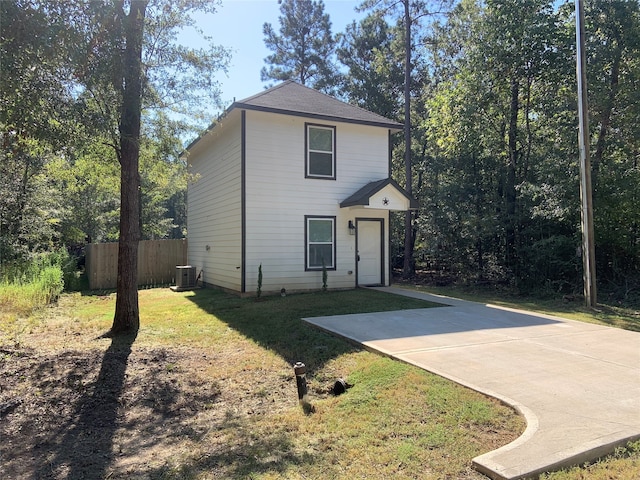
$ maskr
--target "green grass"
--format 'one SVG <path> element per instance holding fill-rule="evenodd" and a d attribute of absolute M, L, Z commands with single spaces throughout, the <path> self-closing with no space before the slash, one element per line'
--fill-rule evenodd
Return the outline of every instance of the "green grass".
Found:
<path fill-rule="evenodd" d="M 615 453 L 599 461 L 587 465 L 575 467 L 552 473 L 542 475 L 539 480 L 637 480 L 640 476 L 640 441 L 628 443 L 627 446 L 618 448 Z"/>
<path fill-rule="evenodd" d="M 65 287 L 65 278 L 69 272 L 64 270 L 76 265 L 63 248 L 58 252 L 38 255 L 28 261 L 16 264 L 0 264 L 0 319 L 12 317 L 12 318 L 28 316 L 37 310 L 56 301 Z"/>
<path fill-rule="evenodd" d="M 366 289 L 256 298 L 241 298 L 211 289 L 177 293 L 164 289 L 140 290 L 141 329 L 132 349 L 180 351 L 180 356 L 161 367 L 163 371 L 187 382 L 201 377 L 220 393 L 196 408 L 193 430 L 202 433 L 186 435 L 174 432 L 171 445 L 163 445 L 163 465 L 147 467 L 143 474 L 151 478 L 168 479 L 243 478 L 259 479 L 406 478 L 479 480 L 484 477 L 471 469 L 471 458 L 513 441 L 524 430 L 524 421 L 505 405 L 417 368 L 364 350 L 358 346 L 310 327 L 299 319 L 304 317 L 430 307 L 428 302 Z M 84 342 L 85 348 L 95 348 L 95 339 L 109 329 L 113 314 L 115 293 L 97 294 L 63 294 L 57 308 L 48 309 L 27 320 L 0 321 L 6 339 L 15 338 L 17 344 L 35 348 L 80 348 L 71 342 Z M 637 478 L 640 460 L 639 448 L 633 444 L 591 467 L 584 467 L 547 477 L 553 480 Z M 309 399 L 315 411 L 306 415 L 297 401 L 292 363 L 303 361 L 308 367 Z M 334 398 L 327 391 L 338 377 L 353 385 L 345 394 Z M 523 308 L 527 305 L 509 302 L 508 306 Z M 113 466 L 114 478 L 124 473 Z"/>
<path fill-rule="evenodd" d="M 487 303 L 510 308 L 522 309 L 566 318 L 581 321 L 616 327 L 634 331 L 640 331 L 640 309 L 624 305 L 607 303 L 603 298 L 595 308 L 587 308 L 580 297 L 547 296 L 543 297 L 516 295 L 506 291 L 461 286 L 441 287 L 405 284 L 401 287 L 483 303 Z"/>
<path fill-rule="evenodd" d="M 476 302 L 532 311 L 579 321 L 621 328 L 633 331 L 640 332 L 640 311 L 630 306 L 613 305 L 602 302 L 595 308 L 588 308 L 583 305 L 581 298 L 546 297 L 542 298 L 530 297 L 482 288 L 464 287 L 456 286 L 440 287 L 404 284 L 402 287 Z M 617 449 L 615 453 L 593 463 L 564 470 L 541 476 L 541 480 L 634 480 L 640 478 L 640 440 Z"/>
<path fill-rule="evenodd" d="M 53 302 L 58 298 L 64 287 L 63 277 L 63 273 L 60 268 L 53 266 L 48 266 L 28 277 L 21 277 L 10 280 L 6 279 L 0 282 L 0 309 L 6 313 L 11 312 L 15 315 L 22 316 L 28 316 L 36 310 Z"/>
<path fill-rule="evenodd" d="M 467 469 L 470 459 L 483 452 L 483 447 L 469 438 L 469 427 L 483 428 L 503 422 L 508 409 L 470 391 L 411 366 L 363 351 L 353 345 L 303 324 L 299 318 L 314 316 L 386 311 L 434 306 L 427 302 L 369 290 L 350 291 L 271 297 L 258 301 L 216 294 L 209 291 L 196 291 L 189 299 L 231 327 L 290 364 L 300 360 L 307 365 L 311 390 L 344 375 L 355 386 L 343 397 L 315 402 L 316 413 L 302 422 L 298 428 L 299 443 L 310 442 L 303 450 L 316 456 L 320 452 L 328 458 L 311 478 L 330 478 L 344 475 L 356 478 L 376 466 L 377 478 L 389 476 L 410 478 L 415 471 L 429 464 L 431 472 L 423 478 L 455 477 Z M 521 420 L 510 415 L 515 435 L 522 426 Z M 285 470 L 294 478 L 302 471 L 292 465 Z M 289 412 L 283 416 L 283 422 L 291 418 Z M 450 458 L 443 463 L 443 456 Z"/>
<path fill-rule="evenodd" d="M 179 351 L 183 359 L 165 364 L 161 371 L 179 376 L 183 383 L 202 377 L 219 390 L 219 396 L 197 407 L 193 421 L 207 420 L 193 427 L 200 435 L 172 435 L 174 444 L 163 446 L 163 466 L 145 470 L 148 477 L 161 479 L 248 478 L 257 479 L 408 478 L 477 480 L 484 477 L 471 469 L 471 458 L 516 439 L 524 428 L 524 421 L 509 408 L 496 401 L 417 368 L 376 354 L 304 324 L 301 317 L 430 307 L 429 302 L 368 290 L 358 290 L 244 299 L 211 289 L 174 293 L 166 289 L 140 290 L 141 328 L 132 349 Z M 95 348 L 95 339 L 110 327 L 115 295 L 84 295 L 64 294 L 57 309 L 47 310 L 29 331 L 21 335 L 20 344 L 37 349 Z M 302 360 L 308 367 L 309 398 L 315 412 L 307 415 L 297 401 L 292 364 Z M 337 398 L 328 393 L 336 378 L 345 378 L 353 387 Z M 124 474 L 114 468 L 114 478 Z"/>
<path fill-rule="evenodd" d="M 278 355 L 290 364 L 299 361 L 311 365 L 319 365 L 336 356 L 353 350 L 353 345 L 308 326 L 299 319 L 305 317 L 432 307 L 437 304 L 385 293 L 361 289 L 349 291 L 325 292 L 279 296 L 262 297 L 258 300 L 254 298 L 242 298 L 211 289 L 205 289 L 179 294 L 174 294 L 174 298 L 183 297 L 187 302 L 165 302 L 166 290 L 157 289 L 141 292 L 140 306 L 142 331 L 154 337 L 155 341 L 170 343 L 180 341 L 210 347 L 212 341 L 218 342 L 221 337 L 228 336 L 233 332 L 251 340 L 257 345 Z M 218 322 L 206 321 L 213 316 Z"/>

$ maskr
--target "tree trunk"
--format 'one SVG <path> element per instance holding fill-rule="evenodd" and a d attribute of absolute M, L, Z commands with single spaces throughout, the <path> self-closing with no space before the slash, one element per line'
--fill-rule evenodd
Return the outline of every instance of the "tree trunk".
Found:
<path fill-rule="evenodd" d="M 597 191 L 598 176 L 601 164 L 604 156 L 604 152 L 606 145 L 607 136 L 609 132 L 611 122 L 611 118 L 618 90 L 620 65 L 622 53 L 619 49 L 614 52 L 609 81 L 609 90 L 608 95 L 600 116 L 600 125 L 598 131 L 598 136 L 595 150 L 592 161 L 592 183 Z"/>
<path fill-rule="evenodd" d="M 408 194 L 412 195 L 411 133 L 410 101 L 411 85 L 411 20 L 409 6 L 409 0 L 403 0 L 404 10 L 405 32 L 405 67 L 404 90 L 404 132 L 405 154 L 405 173 L 406 183 L 405 188 Z M 414 272 L 413 258 L 414 242 L 414 236 L 412 222 L 412 213 L 409 209 L 405 214 L 405 222 L 404 229 L 405 233 L 403 267 L 403 278 L 409 278 Z"/>
<path fill-rule="evenodd" d="M 473 179 L 475 192 L 474 193 L 475 213 L 476 217 L 475 221 L 476 225 L 475 231 L 476 237 L 475 247 L 476 247 L 477 264 L 478 276 L 481 281 L 484 277 L 484 263 L 483 244 L 482 240 L 483 234 L 481 225 L 482 211 L 482 188 L 480 176 L 478 170 L 477 160 L 475 152 L 471 154 Z"/>
<path fill-rule="evenodd" d="M 140 209 L 139 142 L 140 136 L 142 81 L 142 46 L 144 27 L 144 21 L 148 0 L 132 0 L 129 14 L 125 20 L 126 47 L 124 53 L 124 87 L 120 126 L 121 197 L 116 309 L 110 333 L 115 334 L 137 332 L 139 328 L 138 281 L 138 244 L 140 237 Z"/>
<path fill-rule="evenodd" d="M 507 175 L 505 189 L 506 211 L 506 224 L 505 228 L 506 238 L 506 246 L 505 254 L 507 267 L 515 268 L 516 218 L 516 170 L 518 162 L 517 137 L 517 122 L 519 110 L 519 83 L 516 78 L 512 78 L 511 83 L 511 91 L 510 114 L 508 134 L 508 152 L 509 160 L 507 168 Z"/>

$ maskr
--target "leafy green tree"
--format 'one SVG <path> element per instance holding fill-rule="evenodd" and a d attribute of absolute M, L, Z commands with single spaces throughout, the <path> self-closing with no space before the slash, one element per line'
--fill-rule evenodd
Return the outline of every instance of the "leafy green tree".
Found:
<path fill-rule="evenodd" d="M 416 262 L 460 277 L 506 281 L 527 290 L 580 291 L 580 242 L 576 123 L 575 30 L 573 1 L 562 5 L 544 0 L 461 0 L 447 16 L 436 16 L 433 23 L 412 22 L 411 131 L 411 185 L 422 209 L 412 219 Z M 596 254 L 602 280 L 628 299 L 638 287 L 638 209 L 630 206 L 638 204 L 638 87 L 638 3 L 595 1 L 587 5 L 588 63 L 595 188 Z M 346 72 L 343 84 L 356 103 L 370 93 L 353 80 L 375 78 L 374 57 L 382 52 L 371 47 L 368 58 L 360 46 L 384 43 L 372 23 L 368 30 L 349 28 L 340 41 L 338 53 L 357 75 Z M 364 3 L 406 27 L 400 12 L 404 1 L 379 0 Z M 434 8 L 415 9 L 420 2 L 409 2 L 415 20 Z M 394 159 L 394 175 L 402 180 L 406 163 Z M 391 98 L 392 86 L 386 86 L 377 98 Z M 402 108 L 400 89 L 396 88 L 396 98 Z M 399 222 L 393 222 L 393 229 L 402 230 Z M 370 68 L 369 77 L 360 71 Z"/>
<path fill-rule="evenodd" d="M 127 332 L 137 332 L 139 328 L 139 310 L 137 284 L 138 243 L 141 235 L 140 226 L 140 192 L 141 186 L 139 170 L 140 141 L 143 83 L 142 50 L 145 19 L 148 0 L 132 0 L 128 14 L 123 11 L 116 10 L 116 17 L 123 16 L 124 49 L 121 60 L 122 69 L 115 72 L 123 76 L 116 79 L 121 96 L 121 103 L 118 144 L 116 150 L 121 169 L 120 184 L 120 217 L 118 251 L 117 295 L 114 318 L 111 330 L 112 335 Z"/>
<path fill-rule="evenodd" d="M 424 124 L 431 139 L 430 147 L 436 160 L 430 170 L 429 191 L 434 201 L 425 236 L 436 240 L 431 250 L 433 256 L 443 258 L 442 252 L 448 252 L 447 264 L 456 263 L 455 270 L 468 271 L 474 265 L 481 278 L 486 273 L 504 278 L 525 278 L 532 271 L 527 252 L 548 223 L 541 216 L 535 217 L 532 212 L 542 195 L 554 191 L 539 182 L 550 177 L 540 166 L 554 164 L 559 152 L 554 146 L 556 139 L 548 134 L 552 129 L 544 114 L 551 94 L 566 78 L 554 70 L 558 59 L 558 30 L 557 19 L 549 3 L 541 1 L 489 1 L 484 3 L 465 1 L 458 5 L 446 23 L 436 28 L 432 50 L 436 92 L 428 102 L 429 118 Z"/>
<path fill-rule="evenodd" d="M 64 83 L 68 75 L 67 58 L 57 39 L 65 37 L 65 16 L 35 1 L 0 1 L 0 116 L 0 199 L 0 264 L 23 260 L 31 254 L 49 248 L 56 240 L 55 226 L 49 219 L 51 206 L 49 186 L 43 175 L 45 165 L 56 153 L 64 150 L 73 130 L 65 119 L 74 115 L 74 104 Z"/>
<path fill-rule="evenodd" d="M 591 148 L 594 194 L 594 215 L 596 246 L 596 260 L 601 278 L 610 285 L 623 297 L 639 289 L 640 280 L 640 210 L 636 207 L 640 202 L 640 123 L 640 91 L 638 84 L 640 77 L 640 5 L 634 1 L 617 1 L 613 2 L 598 0 L 585 4 L 585 19 L 588 32 L 586 50 L 589 54 L 587 70 L 589 93 L 590 121 L 593 142 Z"/>
<path fill-rule="evenodd" d="M 73 157 L 57 157 L 48 162 L 45 168 L 45 174 L 52 186 L 58 206 L 52 221 L 56 224 L 60 242 L 69 246 L 79 246 L 87 242 L 113 242 L 118 240 L 118 227 L 120 200 L 119 191 L 120 168 L 113 148 L 103 143 L 93 143 L 75 150 Z M 141 140 L 140 169 L 141 187 L 141 239 L 183 238 L 186 234 L 186 165 L 179 157 L 181 142 L 176 138 L 171 139 L 171 131 L 159 132 L 160 138 L 146 134 Z"/>
<path fill-rule="evenodd" d="M 116 9 L 114 18 L 122 22 L 108 31 L 120 33 L 112 44 L 99 43 L 113 66 L 108 71 L 121 106 L 119 125 L 115 146 L 121 169 L 121 189 L 118 270 L 118 291 L 112 333 L 137 331 L 139 324 L 139 309 L 137 299 L 137 254 L 138 242 L 141 236 L 141 182 L 139 167 L 141 124 L 142 111 L 144 107 L 167 107 L 170 97 L 176 105 L 193 106 L 194 97 L 184 92 L 206 90 L 216 98 L 217 94 L 212 79 L 213 72 L 222 66 L 225 59 L 224 52 L 218 49 L 194 51 L 172 44 L 177 29 L 193 24 L 190 14 L 195 10 L 214 11 L 212 3 L 202 1 L 153 3 L 131 0 L 128 15 L 121 7 Z M 114 52 L 109 50 L 115 45 L 123 45 L 124 49 Z M 101 78 L 104 91 L 109 91 L 106 87 L 108 78 Z M 103 31 L 111 25 L 107 22 L 102 25 Z"/>
<path fill-rule="evenodd" d="M 19 263 L 26 260 L 33 254 L 49 250 L 57 241 L 56 225 L 52 221 L 51 210 L 55 208 L 48 180 L 44 174 L 43 166 L 51 155 L 46 145 L 40 145 L 37 140 L 20 138 L 13 134 L 4 132 L 2 143 L 2 150 L 0 154 L 0 224 L 0 268 L 6 264 Z"/>
<path fill-rule="evenodd" d="M 576 124 L 575 31 L 572 1 L 556 9 L 554 2 L 497 0 L 484 2 L 465 0 L 459 3 L 446 21 L 436 27 L 428 53 L 435 92 L 424 100 L 428 113 L 422 126 L 428 135 L 427 150 L 430 161 L 424 165 L 425 191 L 418 194 L 422 203 L 430 206 L 422 211 L 417 235 L 418 259 L 463 275 L 473 272 L 476 276 L 509 281 L 525 289 L 540 288 L 567 291 L 580 291 L 579 213 Z M 637 210 L 628 210 L 638 199 L 637 154 L 638 149 L 637 108 L 637 89 L 632 79 L 637 79 L 637 2 L 590 2 L 587 12 L 591 119 L 596 187 L 595 212 L 598 268 L 607 273 L 601 278 L 627 293 L 633 291 L 637 272 Z"/>
<path fill-rule="evenodd" d="M 261 77 L 263 81 L 292 79 L 319 90 L 329 91 L 334 87 L 336 71 L 333 62 L 335 40 L 331 32 L 330 16 L 324 12 L 324 4 L 322 0 L 279 0 L 281 16 L 279 17 L 280 29 L 278 34 L 270 23 L 265 23 L 263 27 L 264 41 L 267 48 L 274 52 L 265 59 L 266 66 L 261 69 Z"/>
<path fill-rule="evenodd" d="M 143 144 L 143 152 L 141 156 L 141 209 L 142 239 L 181 238 L 185 236 L 186 228 L 186 205 L 187 171 L 185 162 L 179 158 L 180 151 L 171 153 L 163 151 L 162 146 L 152 139 L 148 138 Z"/>
<path fill-rule="evenodd" d="M 551 62 L 549 42 L 553 39 L 554 18 L 550 3 L 545 0 L 512 1 L 498 0 L 488 2 L 484 21 L 481 26 L 480 34 L 484 48 L 476 50 L 478 57 L 474 60 L 481 62 L 482 74 L 492 79 L 493 89 L 487 92 L 483 99 L 487 101 L 486 108 L 492 112 L 497 129 L 501 134 L 492 141 L 490 146 L 494 154 L 503 159 L 501 171 L 501 192 L 503 212 L 505 263 L 513 268 L 518 267 L 518 225 L 522 219 L 517 186 L 529 177 L 530 171 L 535 119 L 532 114 L 536 82 L 541 76 L 543 67 Z"/>
<path fill-rule="evenodd" d="M 371 9 L 379 14 L 387 16 L 394 16 L 402 27 L 402 37 L 403 41 L 402 60 L 404 72 L 403 90 L 404 108 L 404 167 L 405 189 L 411 195 L 413 191 L 414 178 L 413 169 L 414 160 L 412 154 L 414 143 L 412 133 L 418 122 L 412 112 L 420 111 L 412 107 L 412 91 L 421 90 L 428 81 L 429 74 L 424 68 L 422 72 L 427 74 L 421 78 L 420 87 L 416 84 L 416 73 L 415 69 L 417 62 L 415 52 L 417 43 L 416 39 L 420 40 L 420 18 L 429 17 L 433 18 L 445 11 L 450 2 L 445 0 L 437 1 L 411 0 L 367 0 L 359 7 L 364 10 Z M 407 210 L 404 221 L 404 241 L 403 276 L 407 278 L 413 274 L 415 268 L 414 255 L 417 214 Z M 424 137 L 417 143 L 424 144 Z"/>
<path fill-rule="evenodd" d="M 117 241 L 120 199 L 119 194 L 119 170 L 114 150 L 109 146 L 102 143 L 93 143 L 75 152 L 75 156 L 71 158 L 58 157 L 47 164 L 47 176 L 55 185 L 55 190 L 59 196 L 60 210 L 59 214 L 61 243 L 71 246 L 100 242 Z"/>
<path fill-rule="evenodd" d="M 89 3 L 74 3 L 61 0 L 25 0 L 13 2 L 2 2 L 2 36 L 3 61 L 10 67 L 11 75 L 2 86 L 7 95 L 3 111 L 3 138 L 23 146 L 37 141 L 35 152 L 46 151 L 42 142 L 54 153 L 80 170 L 83 156 L 99 151 L 99 143 L 111 146 L 114 155 L 104 155 L 107 162 L 116 158 L 120 166 L 120 238 L 118 298 L 112 331 L 136 330 L 139 322 L 136 270 L 137 243 L 141 236 L 141 211 L 150 219 L 157 218 L 163 208 L 150 192 L 145 192 L 148 208 L 146 212 L 140 207 L 141 188 L 153 184 L 152 190 L 162 190 L 175 199 L 181 196 L 149 178 L 144 184 L 139 172 L 140 148 L 145 154 L 145 136 L 162 130 L 162 125 L 182 131 L 192 126 L 191 117 L 202 120 L 208 109 L 219 102 L 215 73 L 226 66 L 227 52 L 215 46 L 203 49 L 187 48 L 176 43 L 177 32 L 184 28 L 195 28 L 194 12 L 214 12 L 217 3 L 204 0 L 101 0 Z M 32 170 L 23 154 L 18 164 L 30 179 Z M 155 136 L 157 148 L 165 148 L 172 141 Z M 41 170 L 50 158 L 39 154 L 37 167 Z M 25 178 L 16 167 L 13 178 Z M 70 228 L 66 228 L 70 237 L 79 236 Z M 61 135 L 56 129 L 71 132 L 75 134 Z M 27 85 L 14 91 L 10 85 Z M 175 120 L 168 121 L 167 110 Z"/>

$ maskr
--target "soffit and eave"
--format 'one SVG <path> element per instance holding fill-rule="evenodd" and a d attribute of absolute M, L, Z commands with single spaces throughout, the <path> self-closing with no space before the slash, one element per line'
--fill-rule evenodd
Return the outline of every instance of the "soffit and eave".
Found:
<path fill-rule="evenodd" d="M 323 93 L 289 80 L 262 92 L 234 103 L 197 138 L 186 147 L 185 153 L 192 152 L 197 145 L 215 131 L 220 130 L 230 116 L 235 112 L 243 110 L 250 110 L 301 117 L 317 120 L 356 124 L 384 128 L 392 132 L 402 131 L 403 125 L 362 108 L 341 101 Z"/>
<path fill-rule="evenodd" d="M 418 201 L 410 195 L 393 179 L 388 178 L 368 183 L 340 203 L 340 208 L 369 208 L 382 210 L 399 211 L 414 210 L 418 208 Z"/>

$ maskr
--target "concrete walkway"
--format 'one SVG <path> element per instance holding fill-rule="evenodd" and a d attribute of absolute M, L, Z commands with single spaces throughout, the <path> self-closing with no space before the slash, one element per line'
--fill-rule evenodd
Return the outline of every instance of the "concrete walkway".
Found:
<path fill-rule="evenodd" d="M 437 308 L 310 318 L 304 320 L 320 328 L 363 344 L 368 348 L 409 363 L 506 402 L 524 415 L 527 423 L 526 431 L 513 443 L 475 458 L 472 462 L 478 470 L 494 479 L 515 479 L 535 477 L 540 473 L 592 460 L 612 452 L 616 447 L 640 436 L 640 333 L 421 293 L 388 286 L 379 290 L 446 304 Z"/>

